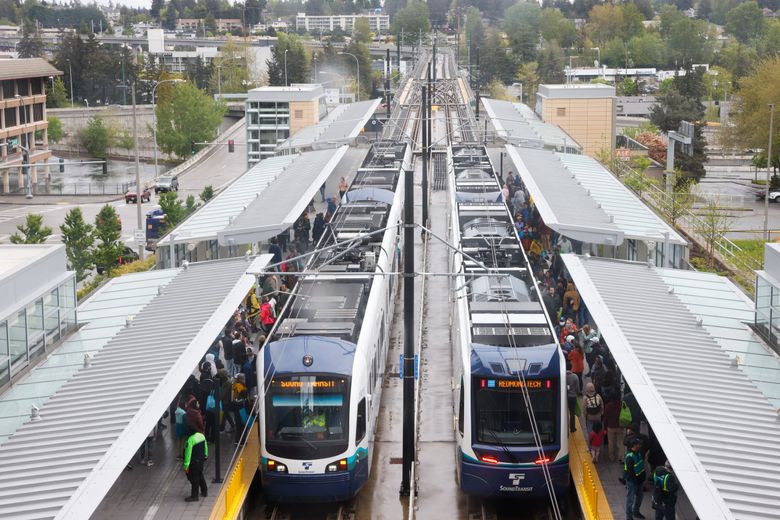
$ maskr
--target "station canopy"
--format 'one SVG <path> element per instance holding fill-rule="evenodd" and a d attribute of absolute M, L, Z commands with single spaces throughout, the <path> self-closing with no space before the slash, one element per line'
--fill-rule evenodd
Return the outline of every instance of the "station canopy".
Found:
<path fill-rule="evenodd" d="M 88 312 L 93 314 L 90 325 L 104 320 L 108 341 L 97 332 L 96 341 L 105 343 L 88 361 L 67 378 L 40 407 L 37 418 L 31 418 L 0 446 L 0 518 L 9 520 L 58 519 L 84 520 L 90 517 L 183 385 L 256 280 L 256 275 L 270 263 L 271 254 L 253 258 L 241 258 L 189 264 L 179 269 L 167 271 L 156 280 L 153 274 L 121 278 L 96 298 Z M 126 299 L 125 313 L 119 312 L 119 303 Z M 83 359 L 83 349 L 71 353 Z"/>
<path fill-rule="evenodd" d="M 277 146 L 277 151 L 291 150 L 296 151 L 330 148 L 346 144 L 359 135 L 377 108 L 381 100 L 375 99 L 366 101 L 338 105 L 331 110 L 328 115 L 316 124 L 303 128 Z"/>
<path fill-rule="evenodd" d="M 777 357 L 763 347 L 747 327 L 749 302 L 729 280 L 711 274 L 652 267 L 647 264 L 566 254 L 562 256 L 569 273 L 627 383 L 651 426 L 699 518 L 711 520 L 731 519 L 748 520 L 775 519 L 780 508 L 780 478 L 774 457 L 770 455 L 774 439 L 780 438 L 780 423 L 771 393 L 776 390 L 757 381 L 768 376 L 777 382 Z"/>
<path fill-rule="evenodd" d="M 506 149 L 509 157 L 529 192 L 545 224 L 566 237 L 587 243 L 618 246 L 626 239 L 661 242 L 667 241 L 671 244 L 687 245 L 687 241 L 596 160 L 585 155 L 564 153 L 507 145 Z"/>
<path fill-rule="evenodd" d="M 572 153 L 579 153 L 581 149 L 580 145 L 562 129 L 556 125 L 543 122 L 530 108 L 523 104 L 488 98 L 482 98 L 482 102 L 486 112 L 498 136 L 503 138 L 511 144 L 525 147 L 542 148 Z"/>
<path fill-rule="evenodd" d="M 263 236 L 259 240 L 275 235 L 292 225 L 317 192 L 319 188 L 332 173 L 349 147 L 342 146 L 334 149 L 313 151 L 272 157 L 264 159 L 252 167 L 158 242 L 159 246 L 169 246 L 172 239 L 175 244 L 217 240 L 223 245 L 237 244 L 245 244 L 244 240 L 252 241 L 244 229 L 247 225 L 256 231 L 273 230 L 266 233 L 260 232 L 252 236 Z M 291 214 L 293 209 L 299 209 L 298 214 Z M 252 215 L 245 219 L 246 214 Z"/>
<path fill-rule="evenodd" d="M 338 148 L 306 152 L 293 157 L 296 159 L 280 172 L 275 180 L 255 197 L 225 228 L 217 233 L 219 244 L 223 246 L 252 243 L 268 239 L 279 234 L 292 226 L 305 210 L 318 191 L 335 169 L 346 153 L 349 147 L 345 145 Z M 262 161 L 252 169 L 261 167 L 265 161 Z"/>

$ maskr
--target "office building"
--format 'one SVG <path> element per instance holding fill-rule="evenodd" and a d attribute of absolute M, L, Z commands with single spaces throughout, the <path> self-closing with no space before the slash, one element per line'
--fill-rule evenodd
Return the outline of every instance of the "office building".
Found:
<path fill-rule="evenodd" d="M 30 176 L 33 185 L 37 183 L 39 165 L 44 167 L 44 173 L 48 173 L 48 162 L 52 152 L 48 148 L 48 123 L 46 113 L 45 82 L 63 74 L 43 59 L 37 58 L 29 59 L 0 59 L 0 176 L 2 180 L 2 193 L 21 190 L 25 185 L 25 172 L 23 166 L 25 149 L 29 152 Z"/>

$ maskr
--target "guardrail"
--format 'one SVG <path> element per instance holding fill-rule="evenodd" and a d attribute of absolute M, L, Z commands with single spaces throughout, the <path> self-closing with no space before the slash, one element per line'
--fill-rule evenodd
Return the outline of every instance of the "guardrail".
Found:
<path fill-rule="evenodd" d="M 124 195 L 131 186 L 135 186 L 135 182 L 128 182 L 124 183 L 79 183 L 57 184 L 44 184 L 40 183 L 32 185 L 32 193 L 37 196 L 54 195 L 80 195 L 84 196 L 115 195 Z M 18 186 L 9 190 L 9 194 L 24 194 L 25 190 L 24 186 Z"/>
<path fill-rule="evenodd" d="M 195 164 L 207 158 L 214 153 L 219 145 L 213 144 L 209 144 L 180 164 L 164 172 L 163 175 L 169 176 L 180 175 Z M 219 135 L 227 135 L 235 131 L 240 125 L 244 124 L 245 118 L 242 118 Z"/>
<path fill-rule="evenodd" d="M 719 260 L 730 268 L 736 281 L 749 293 L 753 293 L 754 277 L 753 271 L 763 269 L 759 262 L 745 253 L 743 249 L 722 234 L 711 243 L 713 252 Z M 607 166 L 619 179 L 630 187 L 631 184 L 644 186 L 641 191 L 631 188 L 634 192 L 660 214 L 668 217 L 670 208 L 676 203 L 672 195 L 655 185 L 645 182 L 640 173 L 621 161 L 612 161 Z M 706 221 L 688 209 L 680 211 L 673 224 L 681 229 L 689 236 L 706 245 L 709 240 L 701 234 L 701 230 L 707 227 Z"/>

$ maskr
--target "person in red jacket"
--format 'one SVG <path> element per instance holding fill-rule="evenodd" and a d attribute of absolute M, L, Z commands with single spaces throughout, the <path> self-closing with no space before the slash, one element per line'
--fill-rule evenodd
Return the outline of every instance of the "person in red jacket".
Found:
<path fill-rule="evenodd" d="M 263 296 L 263 301 L 261 305 L 260 312 L 260 319 L 263 330 L 267 333 L 270 331 L 275 322 L 273 311 L 268 296 Z"/>

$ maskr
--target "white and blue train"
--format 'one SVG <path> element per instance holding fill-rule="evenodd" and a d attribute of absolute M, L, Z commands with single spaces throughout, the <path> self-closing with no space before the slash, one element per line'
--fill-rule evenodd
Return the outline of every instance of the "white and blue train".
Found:
<path fill-rule="evenodd" d="M 481 145 L 452 147 L 452 174 L 448 184 L 450 207 L 449 219 L 450 241 L 461 251 L 451 257 L 451 271 L 458 274 L 453 280 L 453 353 L 458 480 L 461 490 L 471 495 L 487 498 L 550 498 L 552 486 L 560 504 L 569 486 L 567 409 L 565 379 L 565 363 L 552 326 L 545 310 L 526 256 L 501 193 L 489 156 Z"/>
<path fill-rule="evenodd" d="M 406 144 L 379 142 L 373 145 L 318 245 L 320 251 L 308 262 L 306 275 L 301 277 L 258 359 L 259 417 L 261 428 L 261 474 L 264 493 L 269 500 L 276 502 L 333 502 L 347 500 L 355 496 L 367 480 L 370 472 L 374 434 L 379 410 L 390 328 L 396 295 L 396 278 L 381 274 L 397 272 L 402 236 L 399 226 L 403 212 L 404 173 L 411 170 L 411 148 Z"/>

